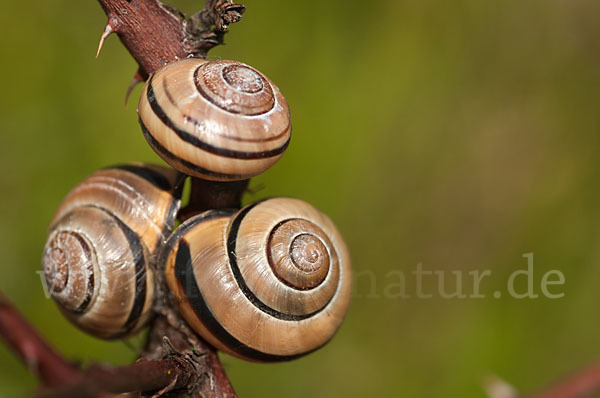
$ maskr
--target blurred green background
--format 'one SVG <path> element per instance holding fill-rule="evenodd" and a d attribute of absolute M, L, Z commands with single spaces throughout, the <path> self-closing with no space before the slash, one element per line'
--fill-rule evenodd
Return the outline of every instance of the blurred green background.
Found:
<path fill-rule="evenodd" d="M 259 68 L 279 86 L 290 104 L 294 123 L 292 145 L 277 166 L 251 182 L 259 190 L 245 201 L 272 195 L 288 195 L 308 200 L 335 220 L 350 247 L 357 276 L 350 313 L 335 339 L 324 349 L 296 362 L 274 365 L 253 364 L 222 356 L 240 396 L 314 396 L 483 397 L 482 380 L 494 373 L 522 391 L 532 391 L 600 357 L 600 244 L 600 45 L 599 2 L 580 0 L 510 0 L 282 1 L 248 0 L 246 16 L 227 34 L 227 45 L 212 51 L 209 57 L 237 59 Z M 141 87 L 137 87 L 127 108 L 123 106 L 124 93 L 137 66 L 115 36 L 108 40 L 98 61 L 93 57 L 106 17 L 96 1 L 51 1 L 6 3 L 0 16 L 3 92 L 0 98 L 0 217 L 1 289 L 60 352 L 77 361 L 132 362 L 139 342 L 102 342 L 81 333 L 63 319 L 51 301 L 44 298 L 38 274 L 47 225 L 57 205 L 72 186 L 96 169 L 129 160 L 160 162 L 143 139 L 134 110 Z M 426 277 L 424 289 L 434 295 L 432 299 L 417 299 L 413 272 L 420 263 L 425 270 L 446 271 L 448 292 L 453 290 L 455 271 L 492 271 L 479 288 L 486 298 L 442 299 L 435 276 Z M 0 344 L 0 397 L 27 396 L 37 383 L 5 346 Z M 523 253 L 534 253 L 534 283 L 538 299 L 515 299 L 506 294 L 509 275 L 527 266 Z M 565 285 L 550 288 L 565 295 L 560 299 L 541 297 L 540 281 L 547 270 L 559 270 L 565 275 Z M 405 273 L 408 298 L 397 298 L 398 272 Z M 199 1 L 172 2 L 188 13 L 202 7 Z M 470 278 L 464 280 L 465 293 L 472 293 Z M 516 287 L 523 292 L 527 285 L 522 277 Z"/>

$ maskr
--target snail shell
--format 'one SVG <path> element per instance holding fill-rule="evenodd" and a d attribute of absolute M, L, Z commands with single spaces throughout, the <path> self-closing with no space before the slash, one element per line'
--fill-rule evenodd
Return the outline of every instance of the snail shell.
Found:
<path fill-rule="evenodd" d="M 289 143 L 291 131 L 291 121 L 288 105 L 277 87 L 265 76 L 254 68 L 239 62 L 226 60 L 212 61 L 191 58 L 171 63 L 157 71 L 148 81 L 144 87 L 138 108 L 139 120 L 145 137 L 155 152 L 174 168 L 186 174 L 210 180 L 225 181 L 246 179 L 261 173 L 273 165 L 282 155 Z"/>
<path fill-rule="evenodd" d="M 192 218 L 181 224 L 169 239 L 160 258 L 165 265 L 166 279 L 184 317 L 194 330 L 215 347 L 243 359 L 266 362 L 291 360 L 316 350 L 330 340 L 342 322 L 349 303 L 351 290 L 351 273 L 349 253 L 341 236 L 330 219 L 310 205 L 302 201 L 288 198 L 273 198 L 246 207 L 235 214 L 229 211 L 209 211 Z"/>
<path fill-rule="evenodd" d="M 118 338 L 138 331 L 149 319 L 154 296 L 153 256 L 158 247 L 163 243 L 173 227 L 180 202 L 178 189 L 174 188 L 179 178 L 177 171 L 157 166 L 138 164 L 129 164 L 95 172 L 72 190 L 60 205 L 51 223 L 42 261 L 45 277 L 50 293 L 64 315 L 78 327 L 93 335 L 103 338 Z"/>

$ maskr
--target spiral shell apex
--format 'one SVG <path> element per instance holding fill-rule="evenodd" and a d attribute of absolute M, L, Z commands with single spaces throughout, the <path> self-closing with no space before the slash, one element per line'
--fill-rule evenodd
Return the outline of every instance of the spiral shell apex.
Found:
<path fill-rule="evenodd" d="M 351 271 L 348 251 L 339 233 L 329 218 L 305 202 L 287 198 L 274 198 L 248 206 L 238 212 L 210 211 L 187 220 L 170 237 L 160 261 L 166 264 L 165 272 L 170 289 L 176 298 L 184 318 L 199 334 L 216 347 L 241 358 L 266 362 L 292 360 L 313 351 L 324 345 L 334 334 L 340 325 L 348 307 L 351 289 Z"/>
<path fill-rule="evenodd" d="M 61 219 L 50 234 L 43 256 L 43 267 L 50 293 L 65 316 L 79 327 L 89 333 L 102 338 L 117 338 L 137 331 L 148 319 L 154 296 L 154 274 L 149 266 L 149 256 L 147 250 L 132 231 L 110 213 L 94 207 L 83 207 L 74 210 Z"/>
<path fill-rule="evenodd" d="M 291 121 L 288 105 L 277 87 L 265 76 L 254 68 L 239 62 L 226 60 L 208 61 L 193 58 L 174 62 L 157 71 L 146 83 L 138 107 L 139 119 L 144 135 L 154 151 L 173 167 L 186 174 L 212 180 L 225 181 L 246 179 L 261 173 L 273 165 L 282 155 L 289 143 L 291 131 Z"/>

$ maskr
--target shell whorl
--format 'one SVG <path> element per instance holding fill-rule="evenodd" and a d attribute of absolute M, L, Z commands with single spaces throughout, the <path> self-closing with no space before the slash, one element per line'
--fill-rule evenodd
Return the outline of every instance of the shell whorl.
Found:
<path fill-rule="evenodd" d="M 148 80 L 143 91 L 138 108 L 140 125 L 149 144 L 167 163 L 184 173 L 207 179 L 223 181 L 246 179 L 261 173 L 274 164 L 282 155 L 288 145 L 291 132 L 291 123 L 288 105 L 277 87 L 265 76 L 254 68 L 236 61 L 208 61 L 192 58 L 171 63 L 158 71 Z"/>
<path fill-rule="evenodd" d="M 91 206 L 107 209 L 113 213 L 137 234 L 141 236 L 149 251 L 153 253 L 161 242 L 165 241 L 174 225 L 180 204 L 181 191 L 176 186 L 180 178 L 179 172 L 165 167 L 141 163 L 128 163 L 96 171 L 70 191 L 58 208 L 50 224 L 50 230 L 63 217 L 73 209 L 84 206 Z"/>
<path fill-rule="evenodd" d="M 331 267 L 331 257 L 327 248 L 333 246 L 326 235 L 317 225 L 304 220 L 292 219 L 280 223 L 270 233 L 267 253 L 270 265 L 274 273 L 281 281 L 298 290 L 304 290 L 314 288 L 324 281 Z"/>
<path fill-rule="evenodd" d="M 147 321 L 154 294 L 154 274 L 149 265 L 149 254 L 137 235 L 113 214 L 99 208 L 83 206 L 73 210 L 63 217 L 55 226 L 50 234 L 43 256 L 43 265 L 49 291 L 65 316 L 79 327 L 91 334 L 104 338 L 117 338 L 134 331 Z"/>
<path fill-rule="evenodd" d="M 275 107 L 275 94 L 271 83 L 258 71 L 246 65 L 231 61 L 213 61 L 204 63 L 195 70 L 194 77 L 197 90 L 205 99 L 225 111 L 234 114 L 238 114 L 246 116 L 258 116 L 268 112 Z"/>
<path fill-rule="evenodd" d="M 170 237 L 160 261 L 165 263 L 167 280 L 184 317 L 192 327 L 213 345 L 233 355 L 247 359 L 266 362 L 291 360 L 318 349 L 331 338 L 340 325 L 349 304 L 351 285 L 351 271 L 348 251 L 337 229 L 327 217 L 303 201 L 286 198 L 274 198 L 247 207 L 234 214 L 225 212 L 207 212 L 187 220 Z"/>
<path fill-rule="evenodd" d="M 287 198 L 276 198 L 248 206 L 237 213 L 229 225 L 227 235 L 227 245 L 230 262 L 237 280 L 246 284 L 247 288 L 246 295 L 253 298 L 265 312 L 282 319 L 299 320 L 306 318 L 323 309 L 334 296 L 340 284 L 340 251 L 345 252 L 344 246 L 337 249 L 324 229 L 335 235 L 337 231 L 331 222 L 321 213 L 303 201 Z M 259 244 L 261 249 L 257 250 Z"/>
<path fill-rule="evenodd" d="M 79 232 L 64 230 L 60 230 L 49 239 L 43 257 L 44 273 L 49 290 L 54 299 L 64 308 L 74 312 L 81 312 L 86 310 L 93 296 L 95 283 L 94 275 L 99 273 L 96 268 L 97 262 L 92 244 Z"/>
<path fill-rule="evenodd" d="M 179 190 L 175 186 L 179 180 L 178 173 L 170 169 L 146 164 L 132 163 L 97 171 L 79 184 L 64 199 L 51 222 L 48 239 L 43 254 L 42 263 L 49 292 L 63 313 L 72 323 L 91 334 L 103 338 L 116 338 L 133 333 L 140 329 L 149 319 L 154 298 L 153 253 L 163 244 L 173 227 L 179 204 Z"/>

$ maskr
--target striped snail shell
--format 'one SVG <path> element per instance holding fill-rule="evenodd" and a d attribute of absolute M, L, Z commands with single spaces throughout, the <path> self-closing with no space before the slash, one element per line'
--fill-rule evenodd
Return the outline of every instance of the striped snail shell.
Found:
<path fill-rule="evenodd" d="M 173 227 L 180 202 L 179 189 L 175 187 L 179 179 L 178 173 L 174 170 L 152 165 L 128 164 L 95 172 L 72 190 L 63 201 L 52 219 L 42 261 L 44 273 L 49 292 L 63 314 L 74 324 L 86 332 L 101 338 L 117 338 L 137 332 L 149 319 L 154 298 L 154 272 L 152 268 L 153 257 L 158 247 L 163 244 Z"/>
<path fill-rule="evenodd" d="M 240 62 L 224 60 L 213 61 L 192 58 L 173 62 L 157 71 L 147 82 L 143 90 L 138 108 L 140 125 L 147 141 L 158 155 L 174 168 L 186 174 L 206 179 L 220 181 L 242 180 L 260 174 L 273 165 L 282 155 L 289 143 L 291 131 L 291 121 L 288 105 L 277 87 L 265 75 L 253 68 Z"/>
<path fill-rule="evenodd" d="M 165 264 L 166 279 L 183 316 L 193 329 L 212 345 L 232 355 L 249 360 L 265 362 L 292 360 L 318 349 L 330 340 L 342 322 L 349 303 L 351 290 L 351 271 L 349 254 L 341 235 L 329 218 L 304 201 L 287 198 L 273 198 L 246 207 L 236 213 L 229 211 L 209 211 L 189 219 L 178 227 L 166 244 L 160 257 L 161 264 Z"/>

